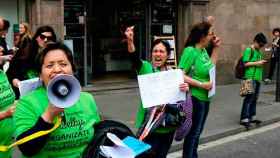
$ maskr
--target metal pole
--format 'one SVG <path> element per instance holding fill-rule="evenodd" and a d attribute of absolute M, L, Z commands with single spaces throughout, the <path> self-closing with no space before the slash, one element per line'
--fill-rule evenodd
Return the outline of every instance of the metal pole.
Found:
<path fill-rule="evenodd" d="M 280 65 L 279 61 L 280 63 L 279 57 L 280 59 L 280 55 L 277 53 L 279 53 L 277 49 L 277 52 L 274 54 L 278 55 L 276 57 L 277 61 L 276 62 L 277 67 L 276 78 L 276 95 L 275 93 L 276 98 L 276 102 L 280 102 L 280 66 L 278 65 Z"/>

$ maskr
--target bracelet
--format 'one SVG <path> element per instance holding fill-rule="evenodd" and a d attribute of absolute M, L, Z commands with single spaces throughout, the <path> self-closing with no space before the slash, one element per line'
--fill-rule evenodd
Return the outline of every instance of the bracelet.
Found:
<path fill-rule="evenodd" d="M 198 81 L 198 83 L 201 87 L 202 86 L 202 82 Z"/>

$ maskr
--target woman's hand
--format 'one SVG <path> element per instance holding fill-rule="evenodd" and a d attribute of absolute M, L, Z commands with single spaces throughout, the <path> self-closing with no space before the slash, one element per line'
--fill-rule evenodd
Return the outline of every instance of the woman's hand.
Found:
<path fill-rule="evenodd" d="M 19 86 L 19 84 L 20 80 L 16 78 L 12 80 L 12 82 L 13 86 L 18 88 Z"/>
<path fill-rule="evenodd" d="M 261 61 L 257 61 L 256 64 L 257 66 L 261 66 L 265 64 L 267 61 L 265 60 L 259 60 Z"/>
<path fill-rule="evenodd" d="M 221 40 L 218 36 L 214 36 L 213 40 L 212 40 L 214 47 L 219 47 L 221 44 Z"/>
<path fill-rule="evenodd" d="M 14 105 L 11 106 L 7 109 L 5 113 L 6 115 L 6 117 L 11 117 L 15 111 L 16 106 Z"/>
<path fill-rule="evenodd" d="M 209 82 L 205 82 L 201 83 L 201 88 L 208 90 L 208 91 L 212 89 L 212 86 L 213 84 L 210 80 Z"/>
<path fill-rule="evenodd" d="M 190 91 L 189 90 L 189 84 L 187 83 L 183 83 L 179 85 L 180 90 L 184 92 Z"/>
<path fill-rule="evenodd" d="M 63 112 L 64 112 L 64 109 L 62 108 L 55 107 L 54 105 L 50 104 L 49 104 L 48 108 L 46 110 L 42 115 L 42 117 L 44 120 L 45 121 L 49 123 L 53 123 L 54 118 L 59 115 Z"/>
<path fill-rule="evenodd" d="M 6 61 L 11 61 L 13 56 L 14 55 L 3 55 L 5 56 L 1 55 L 0 56 L 0 65 L 4 64 Z M 0 54 L 1 54 L 1 53 L 0 52 Z"/>
<path fill-rule="evenodd" d="M 132 27 L 127 27 L 127 28 L 124 34 L 125 34 L 125 35 L 127 39 L 128 48 L 128 52 L 131 53 L 135 52 L 134 37 L 134 29 L 133 31 L 134 27 L 135 26 L 130 26 Z"/>
<path fill-rule="evenodd" d="M 0 120 L 2 120 L 6 118 L 11 117 L 15 111 L 15 107 L 17 106 L 13 105 L 11 106 L 5 111 L 0 112 Z"/>
<path fill-rule="evenodd" d="M 131 27 L 127 27 L 125 33 L 124 33 L 128 41 L 132 41 L 133 43 L 134 37 L 134 26 L 129 26 Z"/>

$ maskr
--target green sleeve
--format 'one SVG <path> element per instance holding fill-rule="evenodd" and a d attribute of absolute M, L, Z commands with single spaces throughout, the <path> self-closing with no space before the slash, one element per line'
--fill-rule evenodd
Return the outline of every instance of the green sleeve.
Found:
<path fill-rule="evenodd" d="M 142 62 L 142 65 L 139 71 L 138 73 L 137 71 L 138 75 L 139 75 L 151 73 L 153 73 L 153 67 L 151 63 L 145 60 L 140 61 Z"/>
<path fill-rule="evenodd" d="M 136 128 L 140 128 L 144 120 L 146 110 L 145 110 L 142 105 L 143 104 L 139 105 L 137 113 L 136 120 L 135 124 Z"/>
<path fill-rule="evenodd" d="M 191 68 L 192 64 L 193 65 L 195 57 L 195 51 L 193 51 L 193 47 L 188 47 L 184 49 L 183 52 L 183 53 L 180 60 L 179 65 L 178 67 L 188 73 Z"/>
<path fill-rule="evenodd" d="M 251 54 L 252 56 L 251 52 L 252 54 L 251 48 L 246 48 L 243 53 L 243 59 L 242 57 L 244 63 L 245 62 L 249 62 L 250 58 L 252 59 L 252 58 Z"/>
<path fill-rule="evenodd" d="M 35 113 L 33 113 L 34 109 L 32 105 L 28 101 L 28 99 L 20 99 L 18 103 L 17 104 L 15 112 L 13 116 L 15 122 L 16 128 L 15 134 L 17 138 L 20 134 L 21 134 L 29 129 L 34 126 L 38 119 L 38 115 L 37 117 Z"/>

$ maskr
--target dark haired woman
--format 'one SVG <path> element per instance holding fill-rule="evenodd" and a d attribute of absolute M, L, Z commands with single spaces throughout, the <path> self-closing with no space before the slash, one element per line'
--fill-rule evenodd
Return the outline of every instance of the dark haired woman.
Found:
<path fill-rule="evenodd" d="M 183 69 L 185 73 L 185 80 L 190 86 L 190 90 L 192 95 L 193 107 L 193 120 L 191 130 L 185 138 L 184 142 L 183 151 L 183 158 L 198 158 L 197 151 L 200 134 L 202 133 L 203 129 L 209 110 L 210 98 L 208 98 L 208 92 L 212 87 L 212 82 L 210 82 L 209 70 L 215 66 L 218 56 L 217 49 L 220 44 L 220 40 L 217 36 L 214 41 L 214 47 L 210 58 L 205 48 L 209 45 L 209 41 L 213 39 L 214 34 L 212 30 L 211 24 L 206 22 L 202 22 L 193 26 L 191 30 L 187 40 L 185 44 L 185 48 L 180 59 L 179 68 Z"/>
<path fill-rule="evenodd" d="M 72 106 L 64 109 L 53 106 L 48 99 L 46 88 L 48 84 L 56 75 L 63 74 L 73 75 L 75 68 L 71 51 L 64 44 L 58 43 L 52 43 L 47 45 L 47 46 L 38 57 L 38 70 L 40 79 L 43 83 L 43 86 L 37 88 L 37 89 L 22 97 L 18 102 L 14 116 L 16 126 L 16 130 L 15 134 L 17 139 L 21 139 L 38 131 L 49 130 L 54 126 L 54 122 L 63 111 L 64 119 L 61 125 L 54 131 L 46 135 L 30 141 L 19 146 L 20 151 L 27 157 L 38 158 L 73 158 L 82 157 L 82 154 L 89 142 L 93 138 L 94 132 L 93 125 L 101 120 L 98 111 L 95 101 L 91 94 L 81 91 L 79 100 Z"/>
<path fill-rule="evenodd" d="M 25 36 L 27 42 L 24 47 L 21 47 L 13 59 L 10 65 L 10 67 L 7 73 L 9 78 L 9 80 L 13 87 L 17 100 L 19 97 L 19 89 L 18 91 L 19 82 L 23 80 L 30 79 L 36 77 L 38 77 L 38 73 L 39 72 L 35 71 L 37 57 L 41 50 L 46 47 L 47 42 L 51 41 L 55 42 L 56 40 L 56 36 L 54 31 L 52 27 L 48 26 L 42 26 L 37 29 L 37 30 L 31 41 L 28 41 L 29 34 L 23 35 L 24 38 Z"/>
<path fill-rule="evenodd" d="M 151 56 L 152 54 L 151 62 L 144 60 L 139 59 L 135 51 L 134 43 L 133 42 L 134 38 L 133 27 L 127 27 L 125 34 L 127 39 L 128 47 L 128 51 L 132 58 L 133 64 L 134 64 L 138 74 L 139 75 L 147 74 L 157 72 L 170 70 L 172 68 L 166 65 L 166 60 L 167 60 L 171 50 L 168 42 L 158 39 L 153 42 L 152 45 Z M 159 127 L 147 135 L 144 141 L 152 146 L 152 149 L 154 153 L 154 158 L 165 158 L 172 143 L 175 131 L 175 128 L 165 127 Z M 139 128 L 143 126 L 144 120 L 148 119 L 146 114 L 147 110 L 143 108 L 143 105 L 141 104 L 138 111 L 136 121 L 136 127 Z M 181 83 L 179 89 L 186 92 L 188 89 L 188 83 Z"/>

